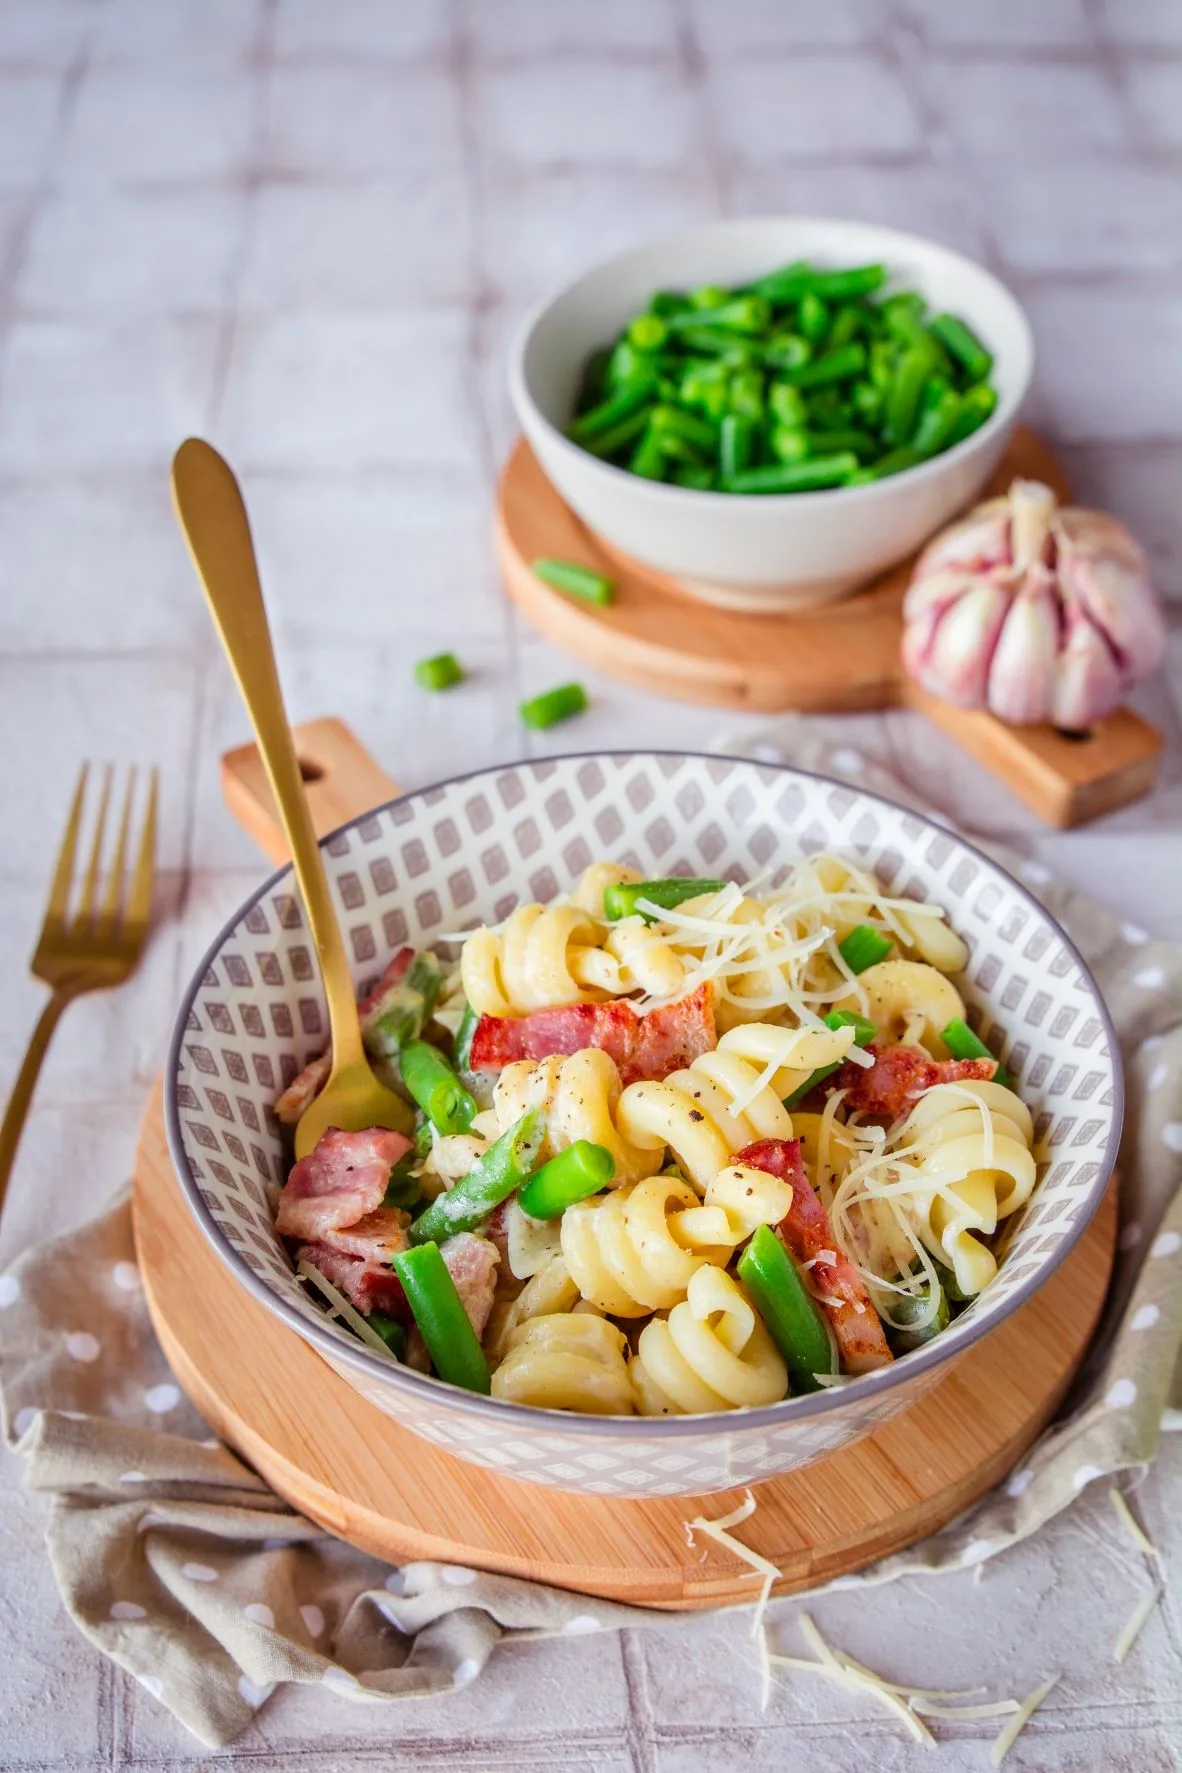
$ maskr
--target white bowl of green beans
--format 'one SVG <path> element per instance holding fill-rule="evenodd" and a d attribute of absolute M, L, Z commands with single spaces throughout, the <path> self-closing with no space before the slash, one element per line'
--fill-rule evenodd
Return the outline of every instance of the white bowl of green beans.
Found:
<path fill-rule="evenodd" d="M 610 547 L 673 576 L 706 601 L 758 611 L 784 610 L 839 598 L 906 556 L 978 493 L 1005 450 L 1033 372 L 1030 325 L 1015 298 L 984 268 L 933 241 L 863 223 L 786 216 L 712 223 L 626 252 L 585 273 L 536 307 L 521 327 L 510 356 L 510 389 L 519 420 L 544 470 L 569 505 Z"/>

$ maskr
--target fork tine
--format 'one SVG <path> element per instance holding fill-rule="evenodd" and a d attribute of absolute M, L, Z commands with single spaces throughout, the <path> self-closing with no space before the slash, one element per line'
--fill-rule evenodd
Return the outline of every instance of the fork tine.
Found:
<path fill-rule="evenodd" d="M 108 933 L 113 931 L 117 922 L 124 884 L 126 857 L 134 795 L 138 773 L 134 764 L 130 769 L 124 797 L 114 854 L 111 860 L 106 887 L 98 920 L 99 932 Z"/>
<path fill-rule="evenodd" d="M 147 809 L 132 882 L 128 896 L 124 921 L 124 933 L 134 942 L 141 942 L 147 932 L 151 911 L 154 885 L 158 787 L 158 771 L 154 766 L 150 772 Z"/>
<path fill-rule="evenodd" d="M 104 767 L 99 806 L 90 852 L 75 921 L 88 920 L 94 917 L 102 854 L 102 848 L 113 773 L 113 768 L 109 764 Z"/>
<path fill-rule="evenodd" d="M 68 908 L 74 869 L 75 855 L 90 765 L 84 763 L 80 771 L 70 812 L 60 848 L 43 926 L 47 930 L 63 925 Z"/>

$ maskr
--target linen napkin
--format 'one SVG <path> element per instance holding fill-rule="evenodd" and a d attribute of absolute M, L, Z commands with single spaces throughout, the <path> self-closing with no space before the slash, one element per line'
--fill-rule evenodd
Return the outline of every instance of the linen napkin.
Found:
<path fill-rule="evenodd" d="M 0 1401 L 7 1438 L 27 1460 L 26 1484 L 50 1496 L 46 1543 L 63 1602 L 79 1628 L 211 1747 L 232 1742 L 280 1681 L 316 1683 L 374 1705 L 451 1689 L 475 1679 L 500 1640 L 658 1622 L 668 1630 L 671 1617 L 455 1566 L 421 1562 L 394 1569 L 328 1535 L 292 1510 L 206 1429 L 175 1383 L 153 1335 L 142 1295 L 126 1191 L 92 1224 L 28 1251 L 0 1280 Z M 1182 1425 L 1182 1395 L 1171 1392 L 1182 1335 L 1182 947 L 1158 941 L 1049 880 L 1045 872 L 995 847 L 994 856 L 1029 885 L 1071 934 L 1098 979 L 1118 1029 L 1128 1084 L 1118 1261 L 1105 1319 L 1067 1408 L 998 1492 L 930 1539 L 832 1587 L 977 1564 L 1034 1532 L 1094 1480 L 1152 1459 L 1163 1420 Z M 893 778 L 798 720 L 783 720 L 739 744 L 720 742 L 718 750 L 815 769 L 917 806 Z"/>

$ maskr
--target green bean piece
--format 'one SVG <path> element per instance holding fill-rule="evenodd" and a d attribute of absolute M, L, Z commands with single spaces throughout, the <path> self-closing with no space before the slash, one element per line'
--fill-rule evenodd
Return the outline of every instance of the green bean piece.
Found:
<path fill-rule="evenodd" d="M 793 1091 L 783 1099 L 784 1106 L 790 1111 L 798 1107 L 817 1085 L 840 1069 L 841 1061 L 829 1063 L 817 1068 Z"/>
<path fill-rule="evenodd" d="M 689 490 L 706 491 L 715 489 L 717 477 L 713 469 L 705 466 L 697 466 L 686 463 L 675 466 L 673 472 L 674 483 Z"/>
<path fill-rule="evenodd" d="M 686 296 L 671 291 L 656 291 L 650 298 L 648 308 L 650 313 L 666 319 L 673 315 L 681 312 L 690 305 Z"/>
<path fill-rule="evenodd" d="M 922 319 L 926 311 L 926 301 L 917 291 L 899 291 L 885 298 L 878 306 L 884 321 L 888 327 L 902 315 L 906 314 L 915 319 Z"/>
<path fill-rule="evenodd" d="M 897 1327 L 910 1324 L 929 1308 L 930 1292 L 925 1288 L 920 1294 L 912 1295 L 891 1293 L 887 1308 L 895 1323 L 887 1327 L 888 1338 L 895 1354 L 904 1354 L 924 1345 L 947 1328 L 950 1320 L 949 1304 L 944 1292 L 940 1290 L 936 1317 L 921 1328 Z"/>
<path fill-rule="evenodd" d="M 551 557 L 536 557 L 531 564 L 535 575 L 554 588 L 583 601 L 602 606 L 610 605 L 614 601 L 615 583 L 610 577 L 581 565 Z"/>
<path fill-rule="evenodd" d="M 856 415 L 872 425 L 876 425 L 881 417 L 883 405 L 883 397 L 881 391 L 869 380 L 854 382 L 850 390 L 850 403 Z"/>
<path fill-rule="evenodd" d="M 786 382 L 775 382 L 769 391 L 768 404 L 773 415 L 781 424 L 790 428 L 803 428 L 807 418 L 807 410 L 804 396 L 797 388 Z"/>
<path fill-rule="evenodd" d="M 666 471 L 666 458 L 659 435 L 650 421 L 628 462 L 629 471 L 635 475 L 655 481 L 665 480 Z"/>
<path fill-rule="evenodd" d="M 750 464 L 753 455 L 755 427 L 751 419 L 733 411 L 724 417 L 721 425 L 719 451 L 720 472 L 725 477 L 741 472 Z"/>
<path fill-rule="evenodd" d="M 922 458 L 914 448 L 904 447 L 886 453 L 875 462 L 860 470 L 847 484 L 854 485 L 871 483 L 884 479 L 918 465 Z"/>
<path fill-rule="evenodd" d="M 458 1071 L 470 1071 L 470 1055 L 472 1039 L 480 1019 L 479 1014 L 470 1003 L 465 1002 L 464 1012 L 455 1037 L 453 1056 L 454 1065 Z"/>
<path fill-rule="evenodd" d="M 812 292 L 827 301 L 847 301 L 870 294 L 880 288 L 886 279 L 886 267 L 881 264 L 869 264 L 864 266 L 832 271 L 818 271 L 813 273 L 810 286 Z"/>
<path fill-rule="evenodd" d="M 766 301 L 756 293 L 734 299 L 707 310 L 689 310 L 671 317 L 667 323 L 671 334 L 682 334 L 717 329 L 744 335 L 755 335 L 765 330 L 770 322 L 770 308 Z"/>
<path fill-rule="evenodd" d="M 778 371 L 797 369 L 812 358 L 812 348 L 808 341 L 797 334 L 789 332 L 780 332 L 772 335 L 763 347 L 761 355 L 765 364 Z"/>
<path fill-rule="evenodd" d="M 954 1018 L 941 1032 L 941 1038 L 953 1059 L 961 1060 L 982 1059 L 994 1060 L 995 1057 L 986 1045 L 968 1026 L 962 1018 Z M 1014 1086 L 1013 1076 L 999 1061 L 992 1081 L 1012 1090 Z"/>
<path fill-rule="evenodd" d="M 862 311 L 852 303 L 841 306 L 834 318 L 826 341 L 828 349 L 835 349 L 852 341 L 862 331 Z"/>
<path fill-rule="evenodd" d="M 866 365 L 866 352 L 862 343 L 854 342 L 814 359 L 797 369 L 787 373 L 787 378 L 796 388 L 811 388 L 858 377 Z"/>
<path fill-rule="evenodd" d="M 721 411 L 710 411 L 712 403 L 721 392 L 722 410 L 725 410 L 729 392 L 730 370 L 718 360 L 695 360 L 684 372 L 679 383 L 677 397 L 683 404 L 707 409 L 712 417 L 721 417 Z"/>
<path fill-rule="evenodd" d="M 609 430 L 599 432 L 591 438 L 579 440 L 586 451 L 601 458 L 606 458 L 617 454 L 631 444 L 645 430 L 649 416 L 647 408 L 633 412 Z"/>
<path fill-rule="evenodd" d="M 949 353 L 965 370 L 971 381 L 979 382 L 989 375 L 994 363 L 993 356 L 968 325 L 950 313 L 939 313 L 928 324 L 930 332 Z"/>
<path fill-rule="evenodd" d="M 786 464 L 792 464 L 804 461 L 810 453 L 810 440 L 808 435 L 803 429 L 793 426 L 781 425 L 774 428 L 769 439 L 771 450 L 779 462 Z"/>
<path fill-rule="evenodd" d="M 464 673 L 454 653 L 446 652 L 420 661 L 414 667 L 415 680 L 424 689 L 434 692 L 440 692 L 463 681 Z"/>
<path fill-rule="evenodd" d="M 604 347 L 591 353 L 585 366 L 576 405 L 576 414 L 581 415 L 602 402 L 606 396 L 608 387 L 608 368 L 612 354 L 611 347 Z"/>
<path fill-rule="evenodd" d="M 688 304 L 696 310 L 703 311 L 713 310 L 725 305 L 730 300 L 731 292 L 719 285 L 703 285 L 691 291 L 688 297 Z"/>
<path fill-rule="evenodd" d="M 780 1240 L 767 1225 L 759 1225 L 739 1259 L 737 1273 L 786 1364 L 793 1394 L 822 1390 L 820 1376 L 834 1372 L 835 1362 L 833 1346 L 821 1309 L 808 1290 L 798 1268 Z"/>
<path fill-rule="evenodd" d="M 765 410 L 763 373 L 757 369 L 737 370 L 731 378 L 729 393 L 729 407 L 732 412 L 757 422 L 762 421 Z"/>
<path fill-rule="evenodd" d="M 657 352 L 664 346 L 669 335 L 669 327 L 664 318 L 651 313 L 635 316 L 628 326 L 628 339 L 638 352 Z"/>
<path fill-rule="evenodd" d="M 416 1247 L 396 1253 L 392 1260 L 437 1375 L 446 1382 L 487 1396 L 491 1390 L 490 1371 L 474 1330 L 437 1243 L 423 1240 Z"/>
<path fill-rule="evenodd" d="M 724 482 L 724 490 L 735 493 L 769 495 L 820 490 L 841 484 L 858 469 L 857 457 L 850 452 L 831 456 L 794 463 L 751 469 Z"/>
<path fill-rule="evenodd" d="M 927 459 L 945 450 L 952 433 L 960 418 L 962 409 L 962 398 L 954 389 L 946 388 L 935 404 L 929 405 L 921 412 L 914 436 L 912 446 L 919 457 Z"/>
<path fill-rule="evenodd" d="M 859 974 L 885 959 L 892 946 L 892 941 L 878 930 L 869 925 L 861 924 L 852 929 L 838 944 L 838 950 L 853 974 Z"/>
<path fill-rule="evenodd" d="M 868 364 L 868 374 L 870 382 L 883 396 L 888 391 L 894 377 L 897 349 L 893 344 L 882 341 L 876 341 L 871 345 Z"/>
<path fill-rule="evenodd" d="M 675 438 L 689 444 L 710 457 L 718 450 L 719 429 L 709 420 L 671 405 L 660 405 L 653 410 L 650 422 L 652 427 L 663 440 Z"/>
<path fill-rule="evenodd" d="M 894 379 L 887 397 L 885 433 L 887 441 L 895 445 L 903 445 L 910 440 L 915 429 L 919 407 L 925 384 L 932 370 L 931 353 L 922 345 L 908 348 L 899 360 Z"/>
<path fill-rule="evenodd" d="M 654 354 L 637 350 L 629 337 L 625 335 L 613 348 L 607 369 L 607 382 L 610 390 L 617 392 L 634 384 L 651 386 L 657 378 L 658 368 Z"/>
<path fill-rule="evenodd" d="M 376 1059 L 394 1059 L 407 1042 L 419 1037 L 432 1015 L 442 982 L 442 967 L 433 953 L 425 950 L 416 954 L 405 974 L 398 982 L 382 991 L 362 1018 L 362 1034 L 367 1051 Z"/>
<path fill-rule="evenodd" d="M 973 1296 L 962 1288 L 956 1278 L 954 1271 L 932 1257 L 934 1267 L 942 1290 L 946 1299 L 951 1303 L 964 1304 Z"/>
<path fill-rule="evenodd" d="M 406 1153 L 392 1168 L 383 1199 L 383 1206 L 407 1210 L 417 1205 L 422 1196 L 421 1182 L 418 1176 L 412 1173 L 418 1166 L 421 1160 L 419 1152 L 413 1150 Z"/>
<path fill-rule="evenodd" d="M 536 1108 L 529 1110 L 484 1152 L 467 1175 L 433 1201 L 411 1226 L 408 1234 L 412 1245 L 445 1239 L 462 1231 L 472 1231 L 506 1197 L 525 1184 L 535 1167 L 545 1128 L 542 1112 Z"/>
<path fill-rule="evenodd" d="M 845 1027 L 854 1028 L 855 1044 L 859 1046 L 869 1046 L 877 1037 L 877 1028 L 873 1022 L 857 1012 L 839 1010 L 828 1013 L 823 1019 L 826 1025 L 835 1031 Z"/>
<path fill-rule="evenodd" d="M 406 1331 L 403 1324 L 388 1314 L 378 1311 L 372 1311 L 367 1320 L 370 1328 L 377 1334 L 399 1361 L 404 1357 L 406 1346 Z"/>
<path fill-rule="evenodd" d="M 824 339 L 829 327 L 829 311 L 824 302 L 810 290 L 802 296 L 798 312 L 798 325 L 800 333 L 810 344 L 816 345 Z"/>
<path fill-rule="evenodd" d="M 873 456 L 879 446 L 869 434 L 853 428 L 824 431 L 811 430 L 807 433 L 808 443 L 808 455 L 818 457 L 840 452 L 851 452 L 862 462 Z"/>
<path fill-rule="evenodd" d="M 720 328 L 713 331 L 706 327 L 697 326 L 678 333 L 679 342 L 688 350 L 702 355 L 729 358 L 735 356 L 737 361 L 746 362 L 754 361 L 757 352 L 754 342 L 737 333 Z"/>
<path fill-rule="evenodd" d="M 434 1137 L 430 1122 L 424 1119 L 414 1134 L 414 1145 L 417 1156 L 421 1159 L 429 1155 L 433 1147 Z"/>
<path fill-rule="evenodd" d="M 476 1102 L 459 1081 L 447 1059 L 429 1042 L 420 1039 L 408 1042 L 401 1052 L 400 1064 L 402 1080 L 410 1095 L 441 1134 L 452 1134 L 466 1131 L 478 1111 Z"/>
<path fill-rule="evenodd" d="M 589 704 L 585 688 L 577 681 L 554 688 L 521 703 L 518 710 L 522 722 L 531 729 L 543 730 L 585 711 Z"/>
<path fill-rule="evenodd" d="M 604 888 L 604 916 L 610 922 L 639 913 L 647 924 L 655 921 L 652 913 L 640 907 L 642 900 L 664 909 L 672 908 L 692 898 L 721 891 L 727 883 L 720 879 L 675 877 L 670 878 L 611 884 Z"/>
<path fill-rule="evenodd" d="M 961 399 L 961 412 L 948 437 L 946 447 L 950 448 L 961 442 L 984 424 L 996 408 L 998 397 L 996 390 L 988 383 L 977 383 L 965 391 Z"/>
<path fill-rule="evenodd" d="M 616 390 L 597 406 L 582 414 L 568 427 L 567 436 L 586 447 L 590 439 L 612 430 L 650 403 L 652 382 L 651 378 L 629 384 Z"/>
<path fill-rule="evenodd" d="M 616 1165 L 612 1153 L 602 1145 L 583 1139 L 578 1139 L 539 1168 L 517 1193 L 518 1204 L 531 1218 L 549 1220 L 560 1217 L 567 1207 L 603 1190 L 614 1177 Z"/>
<path fill-rule="evenodd" d="M 754 290 L 775 305 L 783 306 L 797 302 L 811 286 L 815 273 L 808 261 L 798 260 L 766 275 L 754 284 Z"/>

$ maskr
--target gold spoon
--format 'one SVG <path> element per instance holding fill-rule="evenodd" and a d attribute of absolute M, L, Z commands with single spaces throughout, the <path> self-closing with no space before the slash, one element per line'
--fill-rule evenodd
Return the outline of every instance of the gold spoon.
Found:
<path fill-rule="evenodd" d="M 331 1027 L 332 1067 L 328 1082 L 300 1117 L 295 1134 L 296 1157 L 308 1155 L 329 1126 L 354 1131 L 377 1125 L 407 1132 L 412 1121 L 407 1105 L 376 1078 L 364 1050 L 353 984 L 283 702 L 247 514 L 239 485 L 229 465 L 208 443 L 192 437 L 181 444 L 173 459 L 172 480 L 175 508 L 223 646 L 250 718 L 285 834 L 321 968 Z"/>

